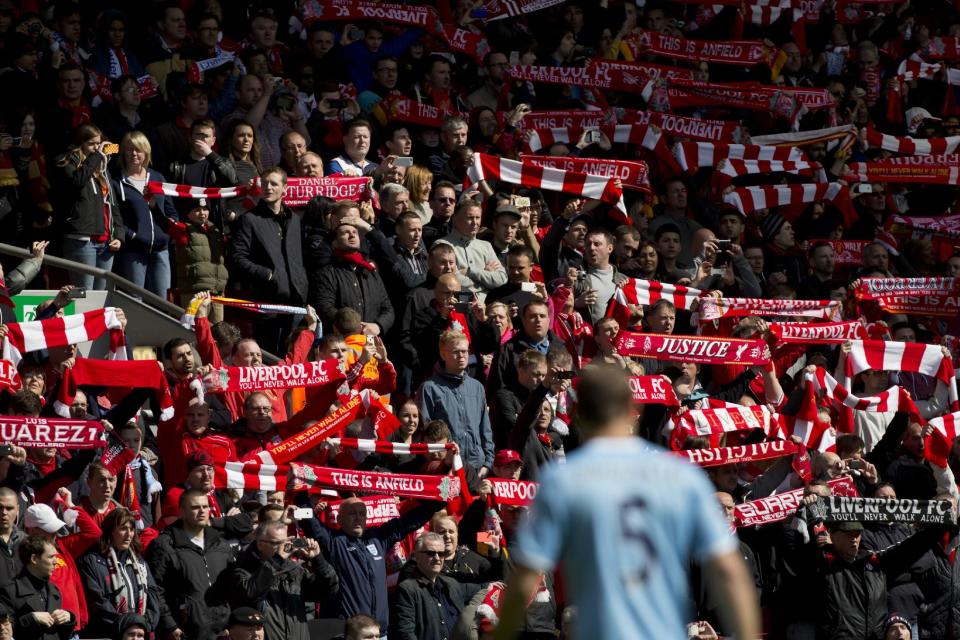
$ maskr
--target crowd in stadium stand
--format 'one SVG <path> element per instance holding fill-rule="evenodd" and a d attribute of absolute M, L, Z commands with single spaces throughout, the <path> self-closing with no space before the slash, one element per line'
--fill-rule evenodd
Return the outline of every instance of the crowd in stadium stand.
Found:
<path fill-rule="evenodd" d="M 767 638 L 790 640 L 960 639 L 960 531 L 957 524 L 960 418 L 955 367 L 960 348 L 960 5 L 947 0 L 598 0 L 440 0 L 385 4 L 374 0 L 0 1 L 0 241 L 31 253 L 4 251 L 0 379 L 0 638 L 441 640 L 492 637 L 512 564 L 531 549 L 516 542 L 529 517 L 541 474 L 583 445 L 576 420 L 578 376 L 586 367 L 620 369 L 634 391 L 637 436 L 704 469 L 754 580 Z M 76 299 L 111 286 L 100 268 L 183 308 L 183 336 L 152 348 L 126 343 L 127 316 L 119 306 L 74 313 Z M 586 638 L 561 565 L 543 574 L 521 628 L 506 630 L 527 639 Z M 689 638 L 724 638 L 725 617 L 695 565 L 676 594 L 689 599 Z M 30 321 L 12 321 L 18 292 L 51 290 Z M 84 357 L 77 348 L 103 336 L 111 344 L 106 359 Z M 95 268 L 55 269 L 48 255 Z"/>

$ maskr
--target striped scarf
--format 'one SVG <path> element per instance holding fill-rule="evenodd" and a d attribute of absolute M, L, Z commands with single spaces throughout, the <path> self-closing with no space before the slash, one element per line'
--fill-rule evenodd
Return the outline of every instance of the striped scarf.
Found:
<path fill-rule="evenodd" d="M 107 559 L 108 571 L 106 582 L 107 592 L 112 595 L 113 604 L 118 614 L 133 613 L 144 615 L 146 611 L 146 599 L 148 588 L 147 569 L 145 563 L 130 549 L 121 563 L 112 545 L 108 549 Z M 136 586 L 130 582 L 126 567 L 132 567 L 136 582 Z"/>

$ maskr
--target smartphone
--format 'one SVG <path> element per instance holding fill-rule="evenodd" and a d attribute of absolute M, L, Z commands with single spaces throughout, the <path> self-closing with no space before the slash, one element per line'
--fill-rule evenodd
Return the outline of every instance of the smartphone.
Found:
<path fill-rule="evenodd" d="M 537 287 L 536 283 L 532 282 L 524 282 L 520 284 L 520 288 L 522 292 L 533 293 L 537 292 Z"/>
<path fill-rule="evenodd" d="M 411 167 L 414 163 L 412 157 L 401 156 L 394 159 L 394 165 L 398 167 Z"/>
<path fill-rule="evenodd" d="M 601 134 L 599 130 L 594 129 L 587 131 L 585 141 L 590 144 L 596 143 L 601 140 Z"/>
<path fill-rule="evenodd" d="M 851 459 L 846 461 L 847 468 L 854 470 L 860 470 L 865 468 L 865 464 L 864 461 L 856 459 Z"/>
<path fill-rule="evenodd" d="M 294 97 L 289 95 L 285 95 L 279 97 L 276 102 L 277 108 L 284 111 L 289 111 L 293 109 L 294 105 Z"/>
<path fill-rule="evenodd" d="M 6 457 L 12 455 L 13 451 L 13 446 L 8 444 L 3 444 L 5 445 L 0 445 L 0 457 Z"/>
<path fill-rule="evenodd" d="M 855 191 L 859 194 L 868 194 L 873 192 L 872 184 L 868 183 L 861 183 L 856 186 Z"/>
<path fill-rule="evenodd" d="M 351 41 L 361 40 L 365 38 L 365 31 L 357 29 L 353 29 L 348 32 L 348 36 Z"/>
<path fill-rule="evenodd" d="M 104 146 L 103 149 L 103 153 L 107 155 L 111 155 L 119 153 L 119 144 L 112 143 Z"/>
<path fill-rule="evenodd" d="M 460 313 L 465 314 L 469 312 L 470 306 L 474 299 L 474 294 L 468 291 L 459 291 L 457 297 L 458 301 L 454 304 L 454 309 Z"/>
<path fill-rule="evenodd" d="M 557 373 L 555 377 L 559 380 L 571 380 L 576 377 L 576 372 L 572 371 L 563 371 Z"/>
<path fill-rule="evenodd" d="M 336 109 L 342 109 L 346 108 L 347 104 L 347 100 L 340 98 L 342 99 L 327 99 L 327 103 L 329 108 Z"/>
<path fill-rule="evenodd" d="M 301 537 L 296 537 L 292 542 L 292 548 L 295 550 L 306 550 L 309 548 L 308 539 Z"/>
<path fill-rule="evenodd" d="M 87 287 L 76 287 L 72 289 L 67 293 L 68 299 L 82 299 L 87 297 Z"/>
<path fill-rule="evenodd" d="M 293 518 L 296 520 L 305 520 L 313 518 L 313 510 L 308 507 L 302 507 L 300 508 L 296 508 L 293 512 Z"/>
<path fill-rule="evenodd" d="M 525 196 L 511 196 L 512 204 L 519 209 L 522 208 L 529 208 L 531 205 L 530 198 Z"/>
<path fill-rule="evenodd" d="M 729 251 L 732 244 L 732 241 L 728 239 L 717 239 L 715 242 L 719 251 Z"/>
<path fill-rule="evenodd" d="M 24 138 L 20 137 L 15 137 L 13 138 L 12 139 L 12 143 L 14 146 L 18 146 L 22 144 Z"/>

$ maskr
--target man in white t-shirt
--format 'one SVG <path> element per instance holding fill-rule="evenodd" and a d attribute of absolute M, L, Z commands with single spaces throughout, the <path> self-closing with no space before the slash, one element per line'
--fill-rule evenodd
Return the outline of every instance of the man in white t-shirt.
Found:
<path fill-rule="evenodd" d="M 625 640 L 632 639 L 683 640 L 694 613 L 690 610 L 689 569 L 691 562 L 700 564 L 710 592 L 726 615 L 723 624 L 737 639 L 756 638 L 759 632 L 759 614 L 754 586 L 728 527 L 716 505 L 712 487 L 700 469 L 635 437 L 630 391 L 621 370 L 603 367 L 586 372 L 579 381 L 575 423 L 588 442 L 567 457 L 566 465 L 551 465 L 541 474 L 540 487 L 527 524 L 518 534 L 512 559 L 518 568 L 508 588 L 495 639 L 512 638 L 541 573 L 562 565 L 571 602 L 577 609 L 574 637 Z"/>

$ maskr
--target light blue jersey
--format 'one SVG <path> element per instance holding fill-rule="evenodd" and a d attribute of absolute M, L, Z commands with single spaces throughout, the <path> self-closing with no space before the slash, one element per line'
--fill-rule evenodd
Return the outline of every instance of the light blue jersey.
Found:
<path fill-rule="evenodd" d="M 692 614 L 689 610 L 689 563 L 702 562 L 737 548 L 705 473 L 684 459 L 676 458 L 634 438 L 593 438 L 567 457 L 567 465 L 551 465 L 541 474 L 540 488 L 526 526 L 518 534 L 514 558 L 523 565 L 536 570 L 549 570 L 562 563 L 567 594 L 576 608 L 576 638 L 603 640 L 684 640 Z"/>

